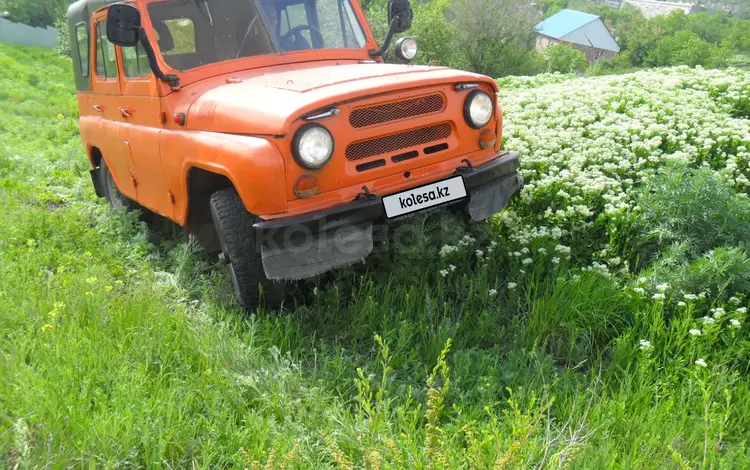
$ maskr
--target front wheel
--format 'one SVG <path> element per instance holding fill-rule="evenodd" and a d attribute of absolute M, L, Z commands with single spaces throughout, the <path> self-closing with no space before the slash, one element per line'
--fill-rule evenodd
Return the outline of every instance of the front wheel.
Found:
<path fill-rule="evenodd" d="M 247 311 L 262 305 L 273 310 L 281 305 L 285 296 L 285 286 L 283 282 L 272 281 L 266 278 L 259 249 L 258 249 L 253 228 L 256 218 L 247 211 L 240 197 L 233 187 L 215 192 L 210 199 L 210 210 L 222 252 L 221 256 L 226 264 L 234 287 L 238 303 Z"/>
<path fill-rule="evenodd" d="M 121 193 L 105 160 L 102 159 L 99 173 L 100 177 L 101 188 L 103 189 L 104 195 L 111 207 L 116 210 L 135 211 L 141 211 L 140 219 L 145 222 L 151 222 L 153 218 L 153 213 L 128 197 Z"/>

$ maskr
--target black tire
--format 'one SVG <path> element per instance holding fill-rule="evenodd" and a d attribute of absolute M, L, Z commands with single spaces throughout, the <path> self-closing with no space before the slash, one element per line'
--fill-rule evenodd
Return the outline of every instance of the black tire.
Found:
<path fill-rule="evenodd" d="M 210 199 L 210 208 L 223 257 L 235 290 L 237 301 L 242 308 L 249 311 L 261 306 L 270 309 L 277 309 L 282 303 L 285 296 L 285 282 L 273 281 L 266 278 L 259 249 L 256 244 L 253 225 L 257 219 L 247 211 L 240 197 L 234 188 L 228 188 L 215 192 Z"/>
<path fill-rule="evenodd" d="M 140 219 L 148 223 L 152 221 L 154 213 L 129 198 L 120 192 L 105 160 L 102 158 L 99 174 L 101 182 L 101 187 L 108 202 L 112 208 L 116 210 L 135 211 L 140 211 Z"/>

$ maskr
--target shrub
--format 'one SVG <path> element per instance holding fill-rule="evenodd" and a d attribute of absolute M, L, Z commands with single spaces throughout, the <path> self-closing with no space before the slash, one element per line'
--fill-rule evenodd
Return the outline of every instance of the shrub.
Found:
<path fill-rule="evenodd" d="M 707 169 L 693 170 L 683 168 L 669 167 L 645 185 L 638 200 L 642 213 L 635 215 L 638 235 L 636 241 L 641 244 L 640 255 L 649 258 L 671 246 L 680 245 L 685 246 L 682 256 L 688 260 L 696 259 L 715 248 L 726 246 L 748 247 L 750 240 L 750 204 L 746 198 L 741 198 L 712 171 Z"/>
<path fill-rule="evenodd" d="M 67 19 L 64 17 L 60 17 L 55 23 L 55 27 L 57 30 L 58 46 L 54 49 L 57 53 L 64 56 L 69 57 L 71 56 L 71 46 L 69 30 Z"/>
<path fill-rule="evenodd" d="M 544 55 L 545 72 L 550 73 L 555 72 L 566 73 L 572 73 L 584 71 L 589 66 L 585 55 L 580 51 L 567 44 L 554 44 L 545 50 Z"/>

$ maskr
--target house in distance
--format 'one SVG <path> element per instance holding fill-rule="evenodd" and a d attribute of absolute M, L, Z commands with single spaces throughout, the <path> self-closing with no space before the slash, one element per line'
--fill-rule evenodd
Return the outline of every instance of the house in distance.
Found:
<path fill-rule="evenodd" d="M 536 45 L 536 50 L 542 52 L 553 44 L 560 43 L 569 45 L 585 54 L 589 63 L 592 64 L 601 58 L 607 59 L 611 58 L 621 50 L 612 34 L 599 16 L 573 10 L 565 9 L 538 24 L 535 28 L 537 34 Z"/>

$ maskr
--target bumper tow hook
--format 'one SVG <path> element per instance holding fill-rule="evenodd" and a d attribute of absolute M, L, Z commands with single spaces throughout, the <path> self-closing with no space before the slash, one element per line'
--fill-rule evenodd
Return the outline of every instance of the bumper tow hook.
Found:
<path fill-rule="evenodd" d="M 465 174 L 470 173 L 475 170 L 471 162 L 467 159 L 463 159 L 461 162 L 466 164 L 466 166 L 460 166 L 456 168 L 456 173 L 459 174 Z"/>
<path fill-rule="evenodd" d="M 358 194 L 355 199 L 355 200 L 359 202 L 363 202 L 370 201 L 376 198 L 376 196 L 371 193 L 370 192 L 367 186 L 363 186 L 362 188 L 363 192 Z"/>

